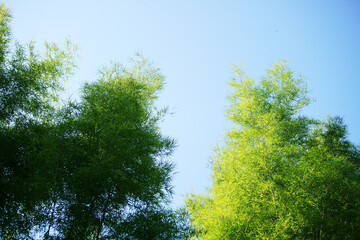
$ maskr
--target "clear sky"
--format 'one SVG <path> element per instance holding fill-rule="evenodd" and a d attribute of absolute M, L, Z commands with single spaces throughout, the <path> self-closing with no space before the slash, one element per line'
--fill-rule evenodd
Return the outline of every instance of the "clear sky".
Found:
<path fill-rule="evenodd" d="M 143 1 L 137 0 L 63 0 L 59 1 L 39 0 L 6 0 L 2 2 L 11 7 L 13 14 L 13 35 L 21 43 L 27 43 L 33 39 L 39 49 L 46 40 L 61 43 L 67 36 L 80 47 L 79 68 L 68 84 L 68 93 L 79 97 L 79 88 L 83 82 L 96 80 L 98 69 L 111 61 L 125 64 L 139 50 L 157 66 L 161 68 L 167 83 L 159 101 L 159 105 L 169 107 L 175 113 L 167 117 L 162 126 L 163 133 L 177 139 L 178 146 L 171 160 L 177 164 L 173 181 L 175 193 L 174 198 L 174 206 L 182 206 L 185 193 L 204 191 L 210 185 L 210 175 L 209 160 L 213 153 L 213 148 L 221 141 L 221 137 L 230 125 L 224 116 L 224 110 L 227 105 L 226 97 L 230 89 L 227 84 L 232 74 L 232 65 L 243 63 L 249 75 L 259 79 L 272 64 L 280 59 L 286 59 L 294 71 L 303 75 L 307 81 L 315 102 L 303 113 L 318 118 L 325 118 L 327 114 L 342 116 L 349 127 L 350 138 L 356 145 L 360 143 L 360 1 L 354 0 L 300 0 L 284 1 L 230 0 L 161 0 Z"/>

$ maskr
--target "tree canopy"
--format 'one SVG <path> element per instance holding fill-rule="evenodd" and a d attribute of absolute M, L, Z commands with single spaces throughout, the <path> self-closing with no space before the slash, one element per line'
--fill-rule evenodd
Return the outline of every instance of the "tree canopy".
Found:
<path fill-rule="evenodd" d="M 43 239 L 176 239 L 181 237 L 182 232 L 186 227 L 181 221 L 183 214 L 171 210 L 167 204 L 172 193 L 171 178 L 174 165 L 169 158 L 175 146 L 175 140 L 162 134 L 157 123 L 166 115 L 166 109 L 156 109 L 154 104 L 164 84 L 164 77 L 157 68 L 141 57 L 137 57 L 128 68 L 115 64 L 101 70 L 97 81 L 85 84 L 82 89 L 80 101 L 69 100 L 63 104 L 59 100 L 59 93 L 62 89 L 62 81 L 70 75 L 75 65 L 76 46 L 67 40 L 63 48 L 53 43 L 45 43 L 46 52 L 42 55 L 35 51 L 34 42 L 27 45 L 13 44 L 10 28 L 11 14 L 9 9 L 1 4 L 0 13 L 0 174 L 0 239 L 34 239 L 39 237 Z"/>
<path fill-rule="evenodd" d="M 360 174 L 360 150 L 348 140 L 346 127 L 340 117 L 330 117 L 325 120 L 319 120 L 300 115 L 300 110 L 311 102 L 304 80 L 294 74 L 283 60 L 267 71 L 267 75 L 258 83 L 238 68 L 235 68 L 236 76 L 230 83 L 233 89 L 229 97 L 231 105 L 227 111 L 227 118 L 234 123 L 234 128 L 226 133 L 224 146 L 217 148 L 215 156 L 212 161 L 212 185 L 207 194 L 192 194 L 186 201 L 188 210 L 191 216 L 191 222 L 195 229 L 194 239 L 350 239 L 360 239 Z"/>
<path fill-rule="evenodd" d="M 173 210 L 168 205 L 172 192 L 171 179 L 175 165 L 169 160 L 177 141 L 161 132 L 159 123 L 166 115 L 167 109 L 156 108 L 156 101 L 164 85 L 164 77 L 159 69 L 140 56 L 136 56 L 127 67 L 115 64 L 102 68 L 96 81 L 84 84 L 78 101 L 60 99 L 63 81 L 70 77 L 76 65 L 77 47 L 66 39 L 64 46 L 46 42 L 44 54 L 35 50 L 35 42 L 24 45 L 15 42 L 11 32 L 11 11 L 1 4 L 0 14 L 0 239 L 185 239 L 189 236 L 197 239 L 360 239 L 360 148 L 349 141 L 346 126 L 340 116 L 320 120 L 301 115 L 301 110 L 311 103 L 304 80 L 293 72 L 284 61 L 277 62 L 258 83 L 239 68 L 235 68 L 236 77 L 229 82 L 234 91 L 229 95 L 230 106 L 226 114 L 235 127 L 226 132 L 224 144 L 218 147 L 212 160 L 212 186 L 206 194 L 191 194 L 186 201 L 186 209 Z"/>

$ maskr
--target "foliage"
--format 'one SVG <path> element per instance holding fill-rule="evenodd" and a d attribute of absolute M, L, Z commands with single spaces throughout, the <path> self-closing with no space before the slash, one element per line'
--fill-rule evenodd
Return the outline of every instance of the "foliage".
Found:
<path fill-rule="evenodd" d="M 34 43 L 30 43 L 27 47 L 17 44 L 11 46 L 12 39 L 10 28 L 11 13 L 3 4 L 0 9 L 0 146 L 1 150 L 0 163 L 0 239 L 32 239 L 36 236 L 46 239 L 178 239 L 186 230 L 187 225 L 181 225 L 183 217 L 166 206 L 171 195 L 171 178 L 173 165 L 168 159 L 174 149 L 175 141 L 161 133 L 158 124 L 166 113 L 166 109 L 157 110 L 153 105 L 163 86 L 164 79 L 159 70 L 140 57 L 134 60 L 131 67 L 125 68 L 115 64 L 102 70 L 97 81 L 83 85 L 80 102 L 69 101 L 64 104 L 60 104 L 58 95 L 62 88 L 61 82 L 73 71 L 76 48 L 67 40 L 63 49 L 52 43 L 47 43 L 44 57 L 34 51 Z"/>
<path fill-rule="evenodd" d="M 238 77 L 233 79 L 230 84 L 234 89 L 229 98 L 231 105 L 227 112 L 228 117 L 236 126 L 226 133 L 225 146 L 217 148 L 212 164 L 213 174 L 212 173 L 213 184 L 208 194 L 201 195 L 193 194 L 186 201 L 191 217 L 191 223 L 196 230 L 193 239 L 360 239 L 360 177 L 359 173 L 360 159 L 360 151 L 347 138 L 346 127 L 340 117 L 331 117 L 324 121 L 312 119 L 299 115 L 301 109 L 310 103 L 305 84 L 301 77 L 296 77 L 283 60 L 273 66 L 261 82 L 257 83 L 238 68 L 235 69 Z"/>

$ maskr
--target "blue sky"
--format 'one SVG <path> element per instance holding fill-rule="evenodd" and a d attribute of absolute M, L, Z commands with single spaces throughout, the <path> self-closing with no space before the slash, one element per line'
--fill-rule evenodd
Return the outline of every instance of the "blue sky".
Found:
<path fill-rule="evenodd" d="M 174 0 L 132 1 L 106 0 L 99 1 L 71 0 L 54 1 L 36 0 L 29 1 L 17 0 L 2 1 L 13 10 L 13 35 L 21 43 L 26 43 L 33 39 L 40 50 L 45 41 L 62 42 L 67 36 L 80 47 L 79 68 L 67 84 L 68 94 L 75 97 L 79 95 L 79 88 L 82 83 L 96 79 L 98 69 L 111 61 L 126 64 L 129 58 L 139 51 L 161 69 L 166 78 L 166 86 L 160 97 L 159 106 L 169 106 L 174 114 L 168 116 L 162 126 L 163 132 L 177 139 L 178 146 L 172 158 L 177 165 L 173 182 L 175 189 L 174 206 L 181 206 L 185 193 L 204 191 L 210 184 L 209 158 L 212 156 L 214 147 L 221 142 L 221 137 L 230 125 L 224 116 L 224 110 L 227 105 L 226 97 L 230 90 L 227 84 L 232 74 L 232 65 L 242 63 L 250 76 L 259 79 L 272 64 L 280 59 L 286 59 L 294 71 L 303 75 L 307 81 L 311 96 L 316 100 L 311 106 L 305 109 L 304 114 L 319 118 L 325 118 L 327 114 L 342 116 L 349 127 L 350 139 L 356 144 L 360 145 L 360 2 L 355 0 L 327 0 L 259 1 L 255 0 L 241 1 L 230 0 L 206 1 Z"/>

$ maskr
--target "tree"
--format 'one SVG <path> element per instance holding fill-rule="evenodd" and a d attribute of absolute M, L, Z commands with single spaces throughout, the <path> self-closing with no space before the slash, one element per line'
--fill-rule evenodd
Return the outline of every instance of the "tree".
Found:
<path fill-rule="evenodd" d="M 60 80 L 68 77 L 74 64 L 74 55 L 76 48 L 68 40 L 64 49 L 59 48 L 56 44 L 50 43 L 45 44 L 46 53 L 42 57 L 34 51 L 34 43 L 30 43 L 27 47 L 18 44 L 12 45 L 12 38 L 10 28 L 11 14 L 9 9 L 1 4 L 0 11 L 0 145 L 1 149 L 0 160 L 0 236 L 5 239 L 12 239 L 27 235 L 32 226 L 45 222 L 37 215 L 38 207 L 49 198 L 49 194 L 53 181 L 47 177 L 52 175 L 56 167 L 40 155 L 41 145 L 47 144 L 44 140 L 52 135 L 47 132 L 55 126 L 53 119 L 57 106 L 58 94 L 61 89 Z"/>
<path fill-rule="evenodd" d="M 98 81 L 84 85 L 81 104 L 73 104 L 64 111 L 71 114 L 69 116 L 62 112 L 61 116 L 67 116 L 59 124 L 60 131 L 66 130 L 66 134 L 62 135 L 61 143 L 67 151 L 61 159 L 67 167 L 68 173 L 62 173 L 68 192 L 63 194 L 66 200 L 65 209 L 68 224 L 60 229 L 64 235 L 77 236 L 83 239 L 87 236 L 115 238 L 123 234 L 121 225 L 131 218 L 135 219 L 139 216 L 149 216 L 149 208 L 153 214 L 159 214 L 162 205 L 171 192 L 170 180 L 173 164 L 166 159 L 171 154 L 175 144 L 174 140 L 161 134 L 157 125 L 166 111 L 157 111 L 154 107 L 153 103 L 162 87 L 163 83 L 163 78 L 158 69 L 152 67 L 144 60 L 135 62 L 135 67 L 129 70 L 116 66 L 103 70 Z M 139 220 L 133 227 L 145 223 Z"/>
<path fill-rule="evenodd" d="M 158 125 L 166 113 L 166 109 L 156 110 L 155 102 L 164 84 L 164 79 L 159 70 L 141 57 L 136 58 L 128 69 L 115 64 L 102 70 L 97 81 L 83 85 L 80 102 L 70 100 L 61 105 L 58 97 L 62 87 L 60 82 L 73 71 L 76 48 L 67 40 L 64 50 L 52 43 L 46 43 L 46 55 L 42 56 L 35 52 L 33 42 L 27 48 L 19 44 L 10 47 L 12 40 L 10 29 L 11 15 L 9 9 L 1 4 L 0 13 L 0 143 L 1 148 L 0 165 L 0 239 L 34 239 L 35 235 L 44 239 L 177 239 L 187 232 L 182 216 L 167 206 L 171 193 L 171 177 L 174 164 L 168 160 L 175 146 L 175 140 L 162 134 Z"/>
<path fill-rule="evenodd" d="M 224 146 L 216 148 L 216 154 L 212 162 L 212 176 L 213 184 L 208 193 L 201 195 L 193 194 L 186 201 L 192 224 L 195 229 L 194 238 L 207 239 L 359 239 L 360 235 L 360 177 L 359 173 L 360 159 L 360 150 L 347 139 L 346 127 L 340 117 L 331 117 L 324 121 L 312 119 L 299 114 L 301 109 L 310 103 L 305 84 L 301 77 L 296 77 L 283 60 L 273 66 L 261 82 L 257 83 L 238 68 L 235 69 L 238 77 L 233 79 L 230 84 L 234 90 L 229 97 L 231 105 L 227 112 L 228 117 L 236 126 L 227 132 Z"/>

